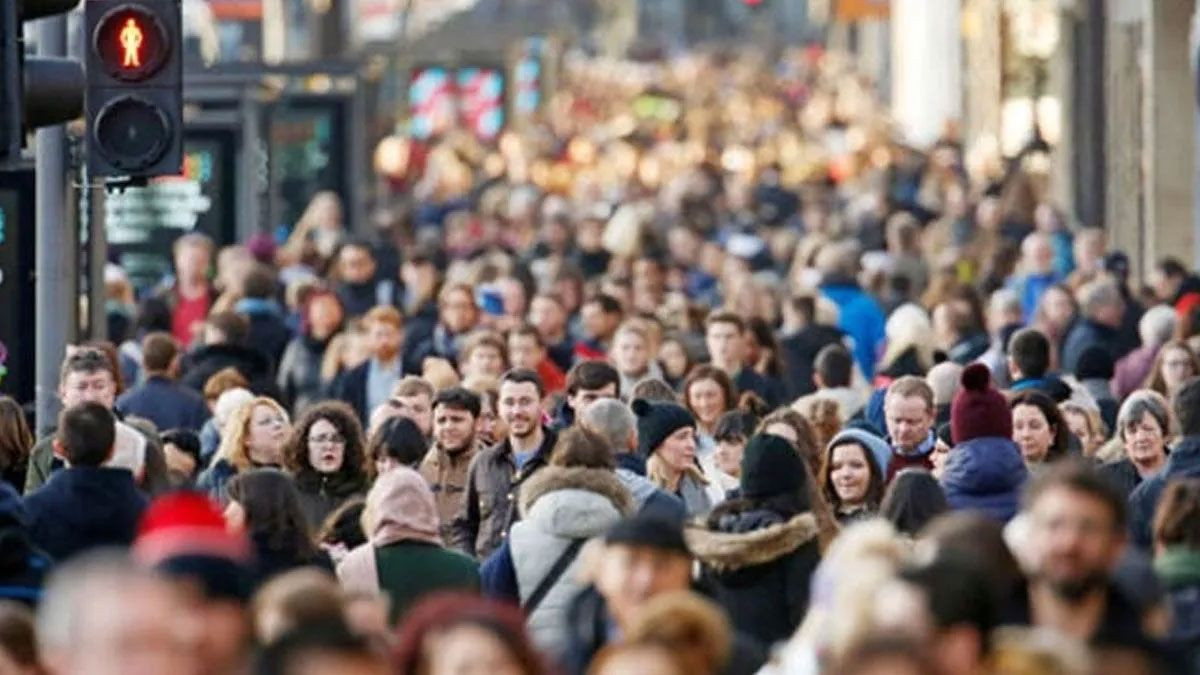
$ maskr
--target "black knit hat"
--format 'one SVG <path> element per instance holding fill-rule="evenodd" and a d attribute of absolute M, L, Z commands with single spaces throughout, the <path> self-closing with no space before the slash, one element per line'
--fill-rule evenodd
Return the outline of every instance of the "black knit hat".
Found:
<path fill-rule="evenodd" d="M 690 557 L 691 553 L 684 539 L 682 523 L 667 518 L 643 515 L 637 515 L 620 521 L 609 530 L 605 538 L 607 544 L 621 544 L 631 546 L 646 547 Z"/>
<path fill-rule="evenodd" d="M 635 399 L 631 405 L 633 412 L 637 415 L 638 451 L 642 457 L 648 457 L 672 434 L 678 430 L 687 427 L 695 428 L 695 422 L 690 412 L 678 404 L 667 402 L 652 402 L 642 399 Z"/>
<path fill-rule="evenodd" d="M 760 499 L 794 492 L 805 486 L 805 465 L 799 454 L 785 438 L 769 434 L 759 434 L 750 439 L 744 451 L 742 462 L 741 487 L 744 496 L 751 499 Z"/>
<path fill-rule="evenodd" d="M 1074 375 L 1080 380 L 1095 379 L 1101 379 L 1108 380 L 1114 377 L 1114 360 L 1109 350 L 1099 345 L 1093 345 L 1086 348 L 1080 355 L 1076 364 Z"/>

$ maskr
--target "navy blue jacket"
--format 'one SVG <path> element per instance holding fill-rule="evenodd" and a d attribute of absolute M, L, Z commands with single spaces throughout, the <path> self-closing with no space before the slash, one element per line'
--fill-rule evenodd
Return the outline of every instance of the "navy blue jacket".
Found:
<path fill-rule="evenodd" d="M 371 359 L 358 366 L 339 375 L 333 382 L 330 388 L 330 397 L 338 399 L 349 405 L 359 416 L 360 420 L 364 426 L 368 425 L 370 412 L 367 408 L 367 380 Z"/>
<path fill-rule="evenodd" d="M 41 597 L 44 578 L 52 566 L 52 562 L 48 555 L 36 548 L 30 540 L 28 532 L 28 517 L 20 496 L 13 487 L 0 481 L 0 600 L 11 600 L 35 608 Z"/>
<path fill-rule="evenodd" d="M 1011 439 L 1000 437 L 981 437 L 959 444 L 950 453 L 941 482 L 948 504 L 952 510 L 969 510 L 978 511 L 1002 523 L 1011 519 L 1018 511 L 1021 491 L 1027 477 L 1027 471 L 1018 446 Z"/>
<path fill-rule="evenodd" d="M 143 383 L 123 393 L 116 401 L 115 408 L 122 416 L 135 416 L 147 419 L 154 423 L 160 431 L 182 428 L 198 432 L 209 418 L 210 413 L 202 396 L 195 391 L 165 377 L 156 375 L 150 377 Z"/>
<path fill-rule="evenodd" d="M 752 391 L 764 400 L 771 410 L 785 403 L 785 395 L 781 381 L 761 375 L 750 368 L 746 367 L 741 369 L 733 381 L 739 393 Z"/>
<path fill-rule="evenodd" d="M 1171 449 L 1165 468 L 1156 475 L 1143 481 L 1134 491 L 1129 498 L 1129 525 L 1134 544 L 1146 551 L 1150 550 L 1153 542 L 1152 533 L 1153 518 L 1163 491 L 1170 481 L 1181 478 L 1200 478 L 1200 436 L 1188 436 Z"/>
<path fill-rule="evenodd" d="M 94 548 L 110 546 L 128 546 L 133 542 L 139 520 L 147 505 L 147 498 L 136 488 L 132 473 L 126 469 L 97 467 L 75 467 L 55 472 L 43 486 L 25 498 L 25 507 L 29 514 L 30 534 L 33 542 L 59 561 Z"/>
<path fill-rule="evenodd" d="M 1067 334 L 1061 350 L 1061 370 L 1066 373 L 1073 373 L 1083 352 L 1093 346 L 1101 347 L 1111 354 L 1114 361 L 1124 354 L 1117 354 L 1117 346 L 1120 341 L 1118 331 L 1108 326 L 1083 318 L 1075 323 Z"/>

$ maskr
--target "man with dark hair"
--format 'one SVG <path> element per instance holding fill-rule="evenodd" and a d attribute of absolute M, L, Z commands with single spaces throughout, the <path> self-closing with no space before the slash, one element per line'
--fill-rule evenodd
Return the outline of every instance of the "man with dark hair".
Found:
<path fill-rule="evenodd" d="M 554 421 L 554 428 L 560 430 L 572 426 L 582 411 L 592 402 L 606 398 L 619 398 L 621 394 L 620 387 L 620 373 L 606 361 L 584 361 L 577 364 L 567 373 L 564 398 Z"/>
<path fill-rule="evenodd" d="M 256 264 L 247 271 L 243 284 L 243 297 L 235 304 L 235 311 L 247 317 L 249 325 L 245 344 L 263 354 L 269 361 L 273 372 L 279 363 L 286 348 L 293 335 L 285 320 L 284 313 L 277 299 L 277 282 L 274 270 L 266 265 Z"/>
<path fill-rule="evenodd" d="M 590 360 L 602 360 L 606 358 L 610 343 L 623 318 L 623 310 L 619 300 L 609 295 L 601 293 L 593 296 L 584 302 L 580 309 L 580 316 L 582 328 L 582 335 L 580 340 L 576 342 L 574 355 L 576 362 Z"/>
<path fill-rule="evenodd" d="M 1160 261 L 1151 273 L 1149 284 L 1161 302 L 1168 303 L 1174 307 L 1180 320 L 1185 319 L 1193 309 L 1200 306 L 1200 277 L 1192 273 L 1176 258 L 1169 257 Z"/>
<path fill-rule="evenodd" d="M 348 320 L 362 316 L 375 307 L 381 305 L 396 306 L 399 298 L 398 284 L 392 279 L 380 279 L 378 273 L 378 265 L 375 254 L 370 244 L 360 239 L 351 239 L 342 243 L 334 257 L 338 282 L 334 287 L 334 291 L 342 302 Z"/>
<path fill-rule="evenodd" d="M 476 434 L 482 402 L 476 393 L 461 387 L 454 387 L 438 392 L 433 402 L 433 443 L 420 465 L 419 471 L 431 488 L 437 506 L 442 538 L 448 541 L 453 534 L 454 519 L 464 508 L 468 471 L 471 461 L 480 450 Z"/>
<path fill-rule="evenodd" d="M 1032 328 L 1025 328 L 1016 332 L 1010 339 L 1008 348 L 1007 365 L 1011 381 L 1010 391 L 1014 393 L 1030 390 L 1042 391 L 1058 403 L 1070 397 L 1070 388 L 1057 377 L 1049 372 L 1051 360 L 1051 346 L 1047 337 L 1039 330 Z"/>
<path fill-rule="evenodd" d="M 1182 386 L 1177 392 L 1172 403 L 1182 438 L 1179 442 L 1173 445 L 1165 467 L 1157 474 L 1145 480 L 1134 490 L 1129 499 L 1131 533 L 1134 544 L 1145 551 L 1149 551 L 1152 544 L 1152 528 L 1153 518 L 1166 485 L 1174 480 L 1200 477 L 1200 378 L 1194 378 Z"/>
<path fill-rule="evenodd" d="M 1068 332 L 1061 347 L 1060 358 L 1061 370 L 1066 373 L 1074 373 L 1082 354 L 1090 348 L 1096 347 L 1108 351 L 1113 361 L 1125 355 L 1121 350 L 1129 340 L 1123 338 L 1120 331 L 1124 322 L 1126 304 L 1116 283 L 1109 279 L 1097 279 L 1083 286 L 1078 293 L 1080 315 Z"/>
<path fill-rule="evenodd" d="M 852 418 L 861 410 L 866 402 L 863 392 L 852 386 L 854 362 L 849 350 L 839 343 L 834 343 L 826 346 L 820 350 L 814 363 L 813 379 L 818 391 L 798 399 L 792 407 L 803 414 L 809 414 L 816 403 L 821 400 L 831 400 L 838 404 L 840 418 L 843 423 Z"/>
<path fill-rule="evenodd" d="M 1081 461 L 1068 460 L 1053 466 L 1036 479 L 1026 495 L 1024 510 L 1031 522 L 1030 547 L 1034 557 L 1027 592 L 1017 594 L 1004 622 L 1052 629 L 1066 636 L 1101 646 L 1143 635 L 1140 610 L 1116 588 L 1110 578 L 1126 546 L 1126 506 L 1121 494 L 1095 467 Z"/>
<path fill-rule="evenodd" d="M 948 359 L 961 365 L 967 365 L 984 354 L 989 347 L 990 339 L 985 329 L 980 302 L 974 290 L 967 289 L 957 293 L 935 307 L 932 313 L 932 320 L 937 347 L 945 351 Z"/>
<path fill-rule="evenodd" d="M 142 352 L 142 363 L 145 380 L 135 387 L 126 391 L 116 400 L 115 409 L 124 416 L 135 416 L 150 420 L 160 430 L 181 428 L 198 432 L 211 415 L 201 394 L 176 382 L 179 352 L 177 344 L 169 333 L 160 332 L 147 335 L 143 341 Z"/>
<path fill-rule="evenodd" d="M 706 322 L 705 340 L 712 364 L 727 374 L 739 392 L 753 392 L 765 401 L 771 409 L 782 403 L 783 396 L 782 385 L 778 382 L 757 373 L 746 361 L 746 324 L 737 314 L 730 312 L 718 312 L 711 315 Z"/>
<path fill-rule="evenodd" d="M 272 363 L 260 352 L 245 345 L 251 328 L 246 316 L 231 312 L 220 312 L 211 315 L 205 320 L 202 333 L 202 345 L 184 357 L 181 363 L 180 383 L 198 392 L 202 392 L 205 384 L 211 376 L 227 368 L 233 367 L 250 383 L 249 387 L 254 393 L 279 399 L 279 393 L 272 372 Z"/>
<path fill-rule="evenodd" d="M 477 454 L 471 461 L 467 474 L 465 503 L 453 522 L 453 529 L 448 543 L 453 547 L 479 559 L 485 559 L 498 545 L 518 516 L 519 490 L 522 484 L 547 464 L 556 440 L 556 432 L 542 425 L 541 403 L 544 393 L 540 379 L 533 370 L 511 370 L 502 377 L 499 389 L 497 411 L 508 427 L 508 435 L 501 443 Z"/>
<path fill-rule="evenodd" d="M 535 370 L 542 379 L 548 396 L 555 396 L 566 388 L 566 374 L 550 357 L 540 334 L 536 328 L 527 324 L 521 324 L 509 330 L 506 338 L 507 358 L 510 367 Z"/>
<path fill-rule="evenodd" d="M 823 324 L 817 320 L 817 298 L 810 294 L 799 294 L 783 304 L 782 310 L 784 320 L 780 342 L 780 350 L 784 365 L 784 385 L 787 398 L 793 400 L 816 391 L 813 376 L 813 364 L 819 352 L 828 345 L 841 344 L 844 335 L 836 327 Z"/>
<path fill-rule="evenodd" d="M 53 444 L 56 453 L 65 461 L 67 468 L 52 475 L 46 484 L 25 498 L 33 542 L 59 561 L 93 548 L 108 546 L 126 546 L 132 543 L 139 519 L 147 504 L 146 497 L 140 493 L 129 470 L 103 466 L 112 456 L 116 434 L 116 421 L 109 409 L 101 403 L 86 402 L 66 409 L 60 414 L 58 427 Z"/>

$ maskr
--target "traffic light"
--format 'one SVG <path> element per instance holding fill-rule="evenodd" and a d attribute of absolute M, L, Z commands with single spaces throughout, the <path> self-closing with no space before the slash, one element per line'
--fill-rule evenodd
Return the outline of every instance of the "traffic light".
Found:
<path fill-rule="evenodd" d="M 178 174 L 182 167 L 182 63 L 181 12 L 179 0 L 86 0 L 87 74 L 86 118 L 87 122 L 87 162 L 93 176 L 125 176 L 137 178 Z"/>
<path fill-rule="evenodd" d="M 63 123 L 79 116 L 82 111 L 85 82 L 82 66 L 76 61 L 63 58 L 43 57 L 25 57 L 25 45 L 22 35 L 22 26 L 25 21 L 68 12 L 78 4 L 79 0 L 0 0 L 0 164 L 19 157 L 26 130 Z"/>

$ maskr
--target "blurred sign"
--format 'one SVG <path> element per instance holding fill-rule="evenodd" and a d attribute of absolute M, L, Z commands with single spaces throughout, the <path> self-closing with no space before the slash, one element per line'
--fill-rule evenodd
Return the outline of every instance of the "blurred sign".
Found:
<path fill-rule="evenodd" d="M 352 22 L 355 38 L 359 44 L 390 41 L 398 37 L 403 18 L 404 8 L 402 0 L 357 0 L 354 5 L 354 21 Z"/>
<path fill-rule="evenodd" d="M 453 124 L 457 114 L 454 85 L 448 68 L 438 66 L 415 69 L 410 81 L 409 94 L 409 106 L 411 114 L 410 134 L 414 139 L 424 140 L 449 129 Z"/>
<path fill-rule="evenodd" d="M 458 70 L 457 77 L 457 85 L 459 96 L 459 108 L 463 124 L 480 140 L 493 140 L 499 135 L 505 123 L 504 74 L 500 69 L 488 67 L 465 67 Z"/>
<path fill-rule="evenodd" d="M 544 82 L 544 61 L 546 49 L 545 38 L 529 38 L 523 43 L 521 52 L 514 69 L 514 94 L 513 103 L 514 115 L 518 117 L 526 117 L 535 113 L 541 107 Z"/>
<path fill-rule="evenodd" d="M 887 19 L 890 14 L 890 0 L 836 0 L 836 20 L 844 22 L 851 22 L 875 19 Z"/>
<path fill-rule="evenodd" d="M 209 0 L 209 5 L 213 18 L 219 21 L 257 21 L 263 18 L 263 9 L 262 0 Z"/>

